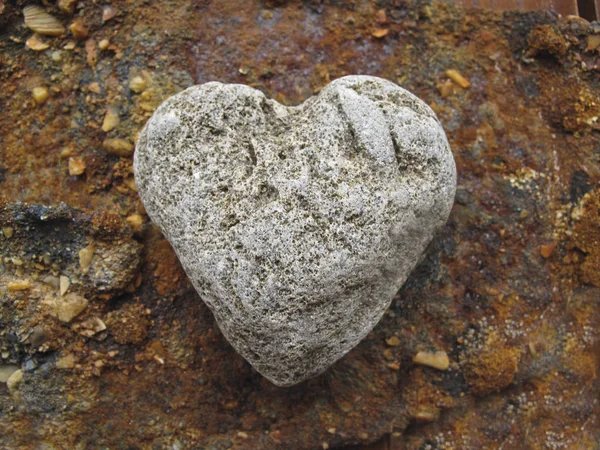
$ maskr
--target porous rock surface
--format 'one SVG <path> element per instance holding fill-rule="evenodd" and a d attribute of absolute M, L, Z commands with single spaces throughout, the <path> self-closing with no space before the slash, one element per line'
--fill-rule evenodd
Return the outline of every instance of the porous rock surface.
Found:
<path fill-rule="evenodd" d="M 285 107 L 249 86 L 212 82 L 190 88 L 164 102 L 148 121 L 137 143 L 134 162 L 136 182 L 147 212 L 171 242 L 185 270 L 200 295 L 213 312 L 225 337 L 257 370 L 277 385 L 291 385 L 320 373 L 354 347 L 376 325 L 392 299 L 420 259 L 432 236 L 445 224 L 454 200 L 456 180 L 455 164 L 443 130 L 432 110 L 418 98 L 389 81 L 369 76 L 346 76 L 331 83 L 318 94 L 297 107 Z"/>

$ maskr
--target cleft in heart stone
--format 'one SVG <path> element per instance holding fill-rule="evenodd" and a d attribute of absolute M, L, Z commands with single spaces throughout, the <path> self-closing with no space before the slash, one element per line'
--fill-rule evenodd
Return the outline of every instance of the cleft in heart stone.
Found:
<path fill-rule="evenodd" d="M 456 182 L 456 166 L 443 129 L 430 108 L 411 93 L 386 80 L 368 76 L 348 76 L 333 81 L 316 96 L 295 107 L 284 106 L 247 86 L 212 82 L 190 88 L 166 100 L 149 119 L 138 140 L 134 160 L 135 178 L 147 213 L 168 238 L 199 295 L 211 309 L 224 336 L 260 373 L 279 386 L 292 385 L 321 373 L 360 342 L 379 321 L 390 302 L 418 262 L 435 233 L 444 226 L 453 204 Z"/>

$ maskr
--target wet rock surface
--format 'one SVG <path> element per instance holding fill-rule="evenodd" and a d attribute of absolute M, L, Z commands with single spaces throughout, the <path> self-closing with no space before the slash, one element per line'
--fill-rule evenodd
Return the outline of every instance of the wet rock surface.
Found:
<path fill-rule="evenodd" d="M 454 201 L 456 174 L 454 161 L 444 133 L 431 108 L 408 92 L 384 79 L 364 76 L 346 76 L 329 84 L 319 94 L 296 107 L 285 107 L 247 86 L 210 83 L 190 88 L 164 102 L 148 122 L 138 140 L 134 162 L 136 182 L 148 214 L 169 239 L 198 293 L 211 309 L 225 337 L 256 369 L 277 385 L 293 385 L 320 373 L 354 347 L 376 324 L 434 236 L 444 225 Z"/>
<path fill-rule="evenodd" d="M 94 224 L 67 228 L 63 241 L 70 251 L 56 252 L 59 269 L 43 286 L 31 261 L 19 269 L 11 260 L 22 244 L 7 244 L 18 234 L 39 258 L 47 234 L 36 212 L 30 221 L 39 225 L 19 227 L 19 209 L 40 206 L 3 206 L 2 228 L 0 371 L 11 383 L 0 383 L 0 443 L 5 448 L 175 448 L 330 449 L 385 440 L 394 448 L 595 448 L 600 434 L 598 395 L 599 264 L 597 219 L 600 208 L 600 137 L 598 133 L 598 25 L 544 13 L 487 13 L 435 3 L 356 2 L 352 4 L 307 2 L 170 2 L 73 3 L 73 13 L 49 3 L 44 7 L 67 28 L 80 17 L 89 34 L 84 42 L 69 35 L 39 37 L 49 48 L 36 52 L 25 45 L 33 33 L 22 25 L 22 2 L 2 2 L 0 52 L 0 140 L 0 192 L 11 204 L 56 205 L 61 202 L 89 217 L 109 210 L 119 226 L 102 238 L 112 254 L 140 255 L 125 277 L 103 278 L 101 284 L 83 280 L 79 252 L 88 263 Z M 120 139 L 130 145 L 160 102 L 189 86 L 215 80 L 252 85 L 284 105 L 300 104 L 336 78 L 353 73 L 371 74 L 399 83 L 430 105 L 446 131 L 458 168 L 457 200 L 448 222 L 371 334 L 322 375 L 290 388 L 275 388 L 238 355 L 220 333 L 211 314 L 188 281 L 166 239 L 150 224 L 136 192 L 128 144 L 102 146 L 105 139 Z M 85 310 L 65 324 L 41 304 L 47 294 L 60 295 L 61 286 L 89 301 Z M 48 96 L 40 105 L 33 97 L 34 87 L 46 87 Z"/>

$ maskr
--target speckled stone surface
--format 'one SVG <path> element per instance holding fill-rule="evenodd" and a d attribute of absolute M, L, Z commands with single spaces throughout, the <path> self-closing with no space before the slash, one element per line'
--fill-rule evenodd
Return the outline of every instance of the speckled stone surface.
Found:
<path fill-rule="evenodd" d="M 201 298 L 209 305 L 226 339 L 261 373 L 277 385 L 292 385 L 322 372 L 351 349 L 377 324 L 390 302 L 418 262 L 435 233 L 445 224 L 453 203 L 456 184 L 455 163 L 443 130 L 431 108 L 412 94 L 387 80 L 366 76 L 346 76 L 331 83 L 318 94 L 297 107 L 285 107 L 251 87 L 213 82 L 188 89 L 164 102 L 147 123 L 137 143 L 134 162 L 136 182 L 148 214 L 168 238 Z"/>

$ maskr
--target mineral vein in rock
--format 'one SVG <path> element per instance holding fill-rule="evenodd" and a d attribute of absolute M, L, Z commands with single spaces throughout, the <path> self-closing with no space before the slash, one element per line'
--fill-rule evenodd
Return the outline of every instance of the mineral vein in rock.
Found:
<path fill-rule="evenodd" d="M 212 311 L 225 337 L 257 370 L 277 385 L 292 385 L 320 373 L 358 344 L 374 328 L 396 293 L 418 262 L 435 233 L 444 225 L 452 207 L 456 183 L 456 168 L 444 131 L 430 108 L 415 96 L 387 80 L 367 76 L 350 76 L 338 79 L 298 107 L 285 107 L 251 87 L 213 82 L 187 89 L 164 102 L 147 123 L 137 143 L 134 162 L 136 180 L 146 211 L 170 241 L 195 288 Z"/>

